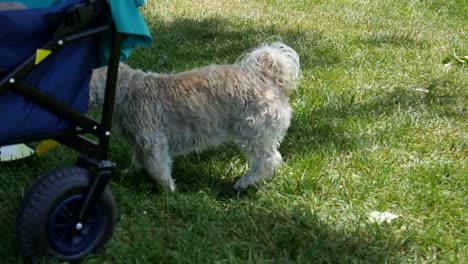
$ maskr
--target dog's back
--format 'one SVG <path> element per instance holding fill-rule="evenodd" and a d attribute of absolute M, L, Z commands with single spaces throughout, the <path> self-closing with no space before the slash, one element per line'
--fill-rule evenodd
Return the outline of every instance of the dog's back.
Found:
<path fill-rule="evenodd" d="M 234 138 L 248 121 L 253 127 L 257 123 L 262 124 L 267 121 L 270 125 L 269 129 L 275 129 L 282 131 L 289 126 L 291 111 L 287 98 L 289 91 L 297 87 L 300 74 L 300 59 L 296 51 L 282 42 L 275 42 L 270 44 L 264 44 L 242 55 L 234 65 L 214 65 L 174 75 L 164 97 L 169 98 L 172 104 L 171 115 L 182 119 L 176 127 L 182 128 L 183 134 L 187 136 L 184 144 L 189 144 L 193 137 L 198 144 L 208 140 L 215 144 L 215 138 L 226 138 L 227 132 Z"/>

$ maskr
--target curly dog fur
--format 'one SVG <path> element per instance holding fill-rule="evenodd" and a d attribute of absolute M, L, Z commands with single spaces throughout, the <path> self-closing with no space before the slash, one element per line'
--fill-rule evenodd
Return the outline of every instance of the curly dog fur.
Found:
<path fill-rule="evenodd" d="M 271 179 L 283 160 L 278 148 L 290 124 L 292 110 L 288 102 L 288 92 L 298 86 L 300 71 L 299 56 L 292 48 L 281 42 L 264 44 L 243 54 L 234 65 L 213 65 L 177 74 L 158 74 L 130 68 L 127 64 L 120 63 L 116 94 L 116 105 L 114 115 L 114 127 L 133 148 L 132 168 L 138 170 L 146 170 L 152 178 L 170 190 L 175 190 L 175 184 L 171 174 L 172 157 L 218 145 L 231 140 L 246 154 L 251 169 L 233 186 L 237 189 L 243 189 L 262 180 Z M 106 68 L 101 68 L 94 71 L 90 88 L 90 104 L 102 103 L 104 95 Z"/>

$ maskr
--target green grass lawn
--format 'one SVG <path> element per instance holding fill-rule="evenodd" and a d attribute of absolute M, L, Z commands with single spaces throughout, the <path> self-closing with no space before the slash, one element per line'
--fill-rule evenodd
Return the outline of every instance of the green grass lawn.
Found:
<path fill-rule="evenodd" d="M 104 249 L 86 258 L 82 263 L 466 263 L 468 256 L 467 211 L 468 193 L 468 70 L 468 3 L 463 0 L 380 1 L 348 0 L 321 1 L 317 0 L 161 0 L 148 1 L 142 12 L 154 37 L 152 47 L 134 50 L 129 61 L 132 66 L 158 72 L 177 72 L 213 63 L 232 63 L 244 51 L 257 45 L 272 36 L 279 36 L 301 55 L 302 77 L 300 87 L 291 97 L 294 114 L 291 126 L 280 150 L 286 161 L 273 181 L 242 194 L 232 191 L 231 186 L 246 170 L 246 160 L 235 147 L 229 146 L 179 158 L 175 162 L 173 175 L 177 182 L 178 192 L 166 195 L 145 175 L 125 175 L 120 172 L 129 165 L 130 151 L 116 138 L 112 138 L 110 156 L 120 167 L 110 185 L 118 202 L 120 219 L 112 239 Z M 60 147 L 44 156 L 0 165 L 0 263 L 19 263 L 24 262 L 15 243 L 15 214 L 24 192 L 42 172 L 75 162 L 75 153 Z M 400 216 L 390 223 L 378 224 L 368 222 L 368 214 L 373 211 L 387 211 Z"/>

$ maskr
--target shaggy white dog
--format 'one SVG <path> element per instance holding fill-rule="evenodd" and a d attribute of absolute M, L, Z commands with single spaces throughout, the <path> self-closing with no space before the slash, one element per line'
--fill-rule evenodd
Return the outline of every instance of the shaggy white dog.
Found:
<path fill-rule="evenodd" d="M 171 174 L 171 163 L 174 156 L 202 150 L 232 140 L 245 154 L 249 160 L 250 170 L 233 186 L 237 189 L 243 189 L 262 180 L 271 179 L 282 161 L 278 148 L 290 124 L 292 111 L 288 101 L 288 92 L 298 86 L 300 71 L 299 56 L 292 48 L 281 42 L 276 42 L 269 44 L 264 44 L 242 55 L 234 65 L 213 65 L 173 75 L 152 73 L 134 69 L 120 63 L 116 94 L 116 105 L 114 115 L 114 127 L 134 149 L 132 160 L 132 168 L 137 170 L 146 169 L 152 178 L 171 191 L 175 190 L 175 184 Z M 104 95 L 106 68 L 101 68 L 94 71 L 90 89 L 90 104 L 102 103 Z"/>

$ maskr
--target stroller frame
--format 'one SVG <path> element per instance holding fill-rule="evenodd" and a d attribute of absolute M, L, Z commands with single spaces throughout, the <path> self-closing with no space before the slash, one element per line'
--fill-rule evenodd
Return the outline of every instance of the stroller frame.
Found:
<path fill-rule="evenodd" d="M 112 121 L 113 112 L 122 36 L 116 30 L 114 23 L 108 19 L 110 15 L 110 7 L 106 0 L 90 0 L 86 3 L 75 5 L 66 10 L 59 26 L 51 40 L 42 46 L 37 48 L 50 50 L 54 53 L 66 45 L 87 38 L 92 38 L 107 32 L 111 32 L 111 42 L 104 101 L 101 122 L 98 122 L 74 109 L 55 98 L 26 83 L 22 79 L 35 68 L 35 53 L 0 80 L 0 97 L 5 91 L 10 90 L 17 93 L 66 120 L 76 125 L 80 129 L 46 135 L 36 136 L 11 140 L 0 141 L 0 146 L 37 141 L 48 139 L 52 139 L 78 152 L 77 165 L 88 169 L 92 168 L 97 170 L 97 176 L 91 178 L 87 192 L 79 212 L 79 221 L 85 221 L 90 213 L 101 198 L 115 169 L 115 164 L 107 159 Z M 97 141 L 85 138 L 85 134 L 96 136 Z M 64 258 L 70 260 L 81 258 L 76 255 Z M 61 253 L 54 257 L 63 258 Z"/>

